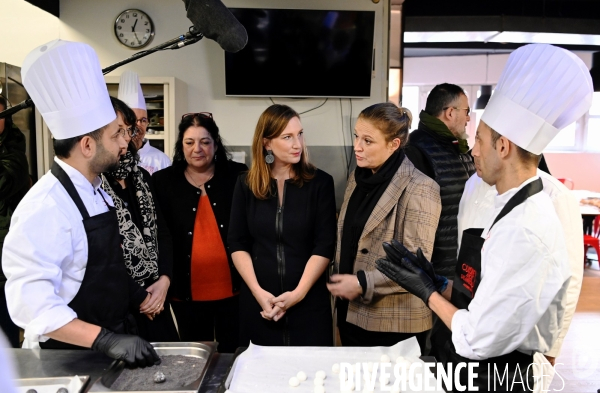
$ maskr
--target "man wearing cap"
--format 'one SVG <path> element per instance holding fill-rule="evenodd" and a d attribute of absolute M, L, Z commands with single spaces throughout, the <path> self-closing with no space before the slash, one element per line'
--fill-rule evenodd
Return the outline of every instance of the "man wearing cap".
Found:
<path fill-rule="evenodd" d="M 167 155 L 158 149 L 152 146 L 145 137 L 148 124 L 148 116 L 145 102 L 138 75 L 131 71 L 125 71 L 121 76 L 119 85 L 118 98 L 127 104 L 134 112 L 137 118 L 137 125 L 139 132 L 132 140 L 138 150 L 138 154 L 140 158 L 139 165 L 148 171 L 151 175 L 155 172 L 171 165 L 171 161 Z"/>
<path fill-rule="evenodd" d="M 13 215 L 9 232 L 5 240 L 2 262 L 7 279 L 6 292 L 10 315 L 14 322 L 25 329 L 25 347 L 60 348 L 91 348 L 132 365 L 145 366 L 160 361 L 151 345 L 139 337 L 128 334 L 129 307 L 136 310 L 151 297 L 129 277 L 122 256 L 117 216 L 111 199 L 100 187 L 99 173 L 117 169 L 120 155 L 126 151 L 125 130 L 119 128 L 95 51 L 85 44 L 55 40 L 35 49 L 26 57 L 22 69 L 23 84 L 42 115 L 54 137 L 53 142 L 56 156 L 50 172 L 43 176 L 22 200 Z"/>
<path fill-rule="evenodd" d="M 442 294 L 438 293 L 447 281 L 444 277 L 438 276 L 423 258 L 404 253 L 400 244 L 384 245 L 388 260 L 378 260 L 378 269 L 409 291 L 418 296 L 436 313 L 449 329 L 441 363 L 477 362 L 475 385 L 487 391 L 495 391 L 502 386 L 501 391 L 531 391 L 534 385 L 531 367 L 534 352 L 546 353 L 553 347 L 561 331 L 571 273 L 565 235 L 549 195 L 543 192 L 543 182 L 536 173 L 541 152 L 557 133 L 589 110 L 593 92 L 591 79 L 585 63 L 569 52 L 552 45 L 524 45 L 511 54 L 479 125 L 473 150 L 476 168 L 485 182 L 496 187 L 493 213 L 482 228 L 468 228 L 463 232 L 454 281 Z M 464 385 L 467 381 L 466 369 L 455 382 Z M 508 377 L 500 381 L 506 370 Z M 494 376 L 494 367 L 500 371 Z"/>
<path fill-rule="evenodd" d="M 556 341 L 549 351 L 544 354 L 537 353 L 534 355 L 536 376 L 544 374 L 543 378 L 539 379 L 541 389 L 535 391 L 547 391 L 554 375 L 554 369 L 555 359 L 560 353 L 562 345 L 572 319 L 580 293 L 583 275 L 583 269 L 582 262 L 584 258 L 583 241 L 583 230 L 578 200 L 568 188 L 558 180 L 539 168 L 536 173 L 542 180 L 544 193 L 548 194 L 564 231 L 569 258 L 571 273 L 571 277 L 567 291 L 567 301 L 564 312 L 562 328 Z M 458 230 L 461 234 L 464 229 L 484 227 L 488 220 L 493 219 L 494 207 L 494 199 L 497 194 L 496 187 L 488 184 L 480 177 L 481 173 L 477 172 L 467 181 L 464 192 L 460 201 L 458 217 Z"/>

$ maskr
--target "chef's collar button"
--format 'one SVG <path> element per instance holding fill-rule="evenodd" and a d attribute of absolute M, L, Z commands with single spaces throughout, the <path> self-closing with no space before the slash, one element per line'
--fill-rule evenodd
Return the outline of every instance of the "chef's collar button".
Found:
<path fill-rule="evenodd" d="M 196 208 L 191 209 L 194 211 L 196 211 Z"/>
<path fill-rule="evenodd" d="M 210 185 L 207 185 L 207 188 L 210 188 Z"/>
<path fill-rule="evenodd" d="M 200 194 L 200 191 L 198 191 L 197 194 Z"/>
<path fill-rule="evenodd" d="M 192 232 L 188 232 L 188 235 L 192 235 Z"/>

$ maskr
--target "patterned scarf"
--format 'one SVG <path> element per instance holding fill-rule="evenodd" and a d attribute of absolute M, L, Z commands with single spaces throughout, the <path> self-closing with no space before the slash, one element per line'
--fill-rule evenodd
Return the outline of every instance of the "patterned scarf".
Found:
<path fill-rule="evenodd" d="M 138 205 L 142 219 L 142 231 L 134 224 L 132 217 L 123 200 L 117 196 L 104 174 L 101 175 L 102 181 L 102 187 L 113 199 L 117 213 L 125 263 L 131 277 L 143 287 L 146 280 L 151 279 L 155 281 L 158 277 L 158 258 L 156 216 L 155 207 L 150 189 L 137 165 L 137 159 L 129 151 L 121 158 L 119 168 L 109 174 L 117 179 L 124 179 L 131 175 Z"/>

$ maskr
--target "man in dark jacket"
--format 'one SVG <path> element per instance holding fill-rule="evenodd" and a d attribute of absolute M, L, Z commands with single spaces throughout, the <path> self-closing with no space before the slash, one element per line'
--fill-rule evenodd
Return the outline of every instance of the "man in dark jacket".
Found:
<path fill-rule="evenodd" d="M 30 181 L 28 164 L 25 152 L 26 148 L 25 136 L 12 122 L 12 118 L 0 119 L 0 267 L 1 265 L 1 251 L 10 223 L 11 216 L 18 203 L 30 187 Z M 4 289 L 6 278 L 0 268 L 0 325 L 13 347 L 19 347 L 19 329 L 12 321 L 8 313 Z M 6 100 L 0 96 L 0 112 L 6 109 Z"/>
<path fill-rule="evenodd" d="M 463 192 L 465 183 L 475 171 L 473 160 L 468 152 L 469 148 L 467 141 L 466 126 L 470 119 L 469 115 L 470 111 L 467 98 L 462 88 L 456 85 L 445 83 L 434 87 L 427 99 L 425 110 L 420 112 L 418 129 L 410 134 L 409 143 L 406 149 L 406 155 L 417 169 L 433 179 L 439 184 L 442 203 L 442 210 L 436 234 L 433 253 L 431 261 L 438 273 L 444 275 L 450 279 L 454 277 L 457 255 L 457 236 L 461 236 L 457 231 L 457 218 L 459 202 Z"/>

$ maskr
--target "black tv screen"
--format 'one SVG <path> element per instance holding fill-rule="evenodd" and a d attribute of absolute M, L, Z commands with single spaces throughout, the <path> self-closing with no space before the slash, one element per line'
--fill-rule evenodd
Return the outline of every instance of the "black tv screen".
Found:
<path fill-rule="evenodd" d="M 369 97 L 371 84 L 375 15 L 375 11 L 351 11 L 230 8 L 230 10 L 245 27 L 248 33 L 248 43 L 245 48 L 236 53 L 225 53 L 226 95 L 233 96 L 332 97 Z"/>

